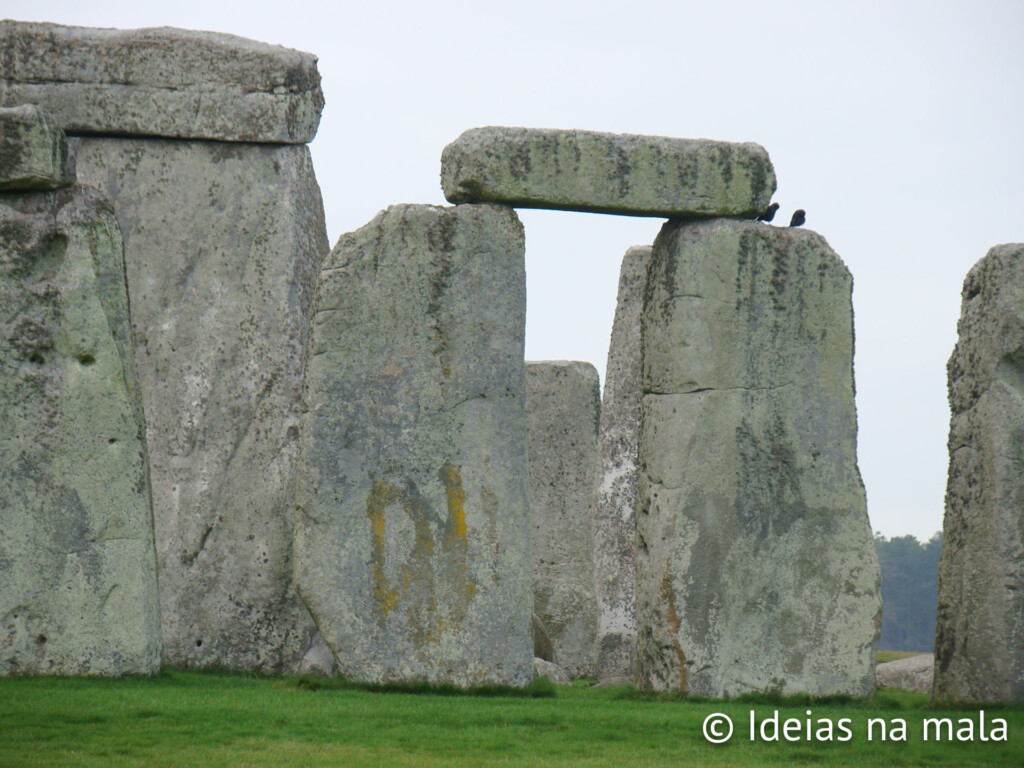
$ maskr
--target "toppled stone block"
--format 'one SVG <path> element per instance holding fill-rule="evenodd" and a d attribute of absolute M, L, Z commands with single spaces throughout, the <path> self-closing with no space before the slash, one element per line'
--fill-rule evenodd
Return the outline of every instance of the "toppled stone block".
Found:
<path fill-rule="evenodd" d="M 951 418 L 948 446 L 950 458 L 942 546 L 939 569 L 934 695 L 940 701 L 977 702 L 1024 702 L 1024 545 L 1024 477 L 1021 472 L 1024 445 L 1024 243 L 994 246 L 969 272 L 964 282 L 958 341 L 947 367 Z"/>
<path fill-rule="evenodd" d="M 757 144 L 564 130 L 490 127 L 468 130 L 443 150 L 441 176 L 445 198 L 454 203 L 503 203 L 518 207 L 555 209 L 644 216 L 675 217 L 734 216 L 752 218 L 764 211 L 775 189 L 775 174 L 765 149 Z"/>
<path fill-rule="evenodd" d="M 595 585 L 598 616 L 597 641 L 597 677 L 599 682 L 631 681 L 633 677 L 632 651 L 636 632 L 635 603 L 635 512 L 637 501 L 637 458 L 641 395 L 641 310 L 644 285 L 652 250 L 651 246 L 635 246 L 628 249 L 621 264 L 616 307 L 608 352 L 599 433 L 599 469 L 594 516 L 594 557 Z"/>
<path fill-rule="evenodd" d="M 328 247 L 321 199 L 307 146 L 84 137 L 77 141 L 78 178 L 110 194 L 125 235 L 125 256 L 137 358 L 147 416 L 158 555 L 165 660 L 169 665 L 293 672 L 298 667 L 315 628 L 292 583 L 293 486 L 301 403 L 302 367 L 316 277 Z"/>
<path fill-rule="evenodd" d="M 401 205 L 386 209 L 360 230 L 341 236 L 321 271 L 308 355 L 296 490 L 295 583 L 346 678 L 373 682 L 426 681 L 467 686 L 492 683 L 526 686 L 532 679 L 530 532 L 524 383 L 525 288 L 524 235 L 514 211 L 506 207 Z"/>
<path fill-rule="evenodd" d="M 593 676 L 595 668 L 596 615 L 592 527 L 593 497 L 597 466 L 597 430 L 600 408 L 598 371 L 589 362 L 541 361 L 526 364 L 526 401 L 532 530 L 534 612 L 551 647 L 551 660 L 573 678 Z"/>
<path fill-rule="evenodd" d="M 667 222 L 654 244 L 642 315 L 643 396 L 638 454 L 640 502 L 637 515 L 637 674 L 640 687 L 719 698 L 754 692 L 869 695 L 873 688 L 873 664 L 880 623 L 880 573 L 857 464 L 853 370 L 852 277 L 839 258 L 818 233 L 746 221 Z"/>
<path fill-rule="evenodd" d="M 876 685 L 919 693 L 930 694 L 932 690 L 933 680 L 934 654 L 920 654 L 876 665 Z"/>
<path fill-rule="evenodd" d="M 160 667 L 160 634 L 152 512 L 143 418 L 131 343 L 121 235 L 108 201 L 96 190 L 77 188 L 48 193 L 0 195 L 0 675 L 27 674 L 92 675 L 149 674 Z"/>
<path fill-rule="evenodd" d="M 538 657 L 534 657 L 533 661 L 535 677 L 542 677 L 547 679 L 556 685 L 567 686 L 571 686 L 571 680 L 566 671 L 556 664 L 547 660 Z"/>
<path fill-rule="evenodd" d="M 48 190 L 72 185 L 75 180 L 74 166 L 70 163 L 66 136 L 52 118 L 33 104 L 0 109 L 0 191 Z"/>
<path fill-rule="evenodd" d="M 51 114 L 68 134 L 100 134 L 279 143 L 308 143 L 315 135 L 324 102 L 314 55 L 229 35 L 164 27 L 132 30 L 101 29 L 9 20 L 0 22 L 0 48 L 6 53 L 0 60 L 0 105 L 36 104 Z"/>

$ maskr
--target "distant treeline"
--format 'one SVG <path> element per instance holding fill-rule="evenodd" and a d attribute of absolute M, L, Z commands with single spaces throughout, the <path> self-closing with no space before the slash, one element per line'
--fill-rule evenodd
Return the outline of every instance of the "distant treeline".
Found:
<path fill-rule="evenodd" d="M 924 544 L 911 535 L 900 536 L 889 539 L 876 533 L 875 540 L 882 576 L 883 623 L 878 648 L 882 650 L 932 652 L 936 625 L 937 579 L 938 565 L 943 533 L 937 532 Z"/>

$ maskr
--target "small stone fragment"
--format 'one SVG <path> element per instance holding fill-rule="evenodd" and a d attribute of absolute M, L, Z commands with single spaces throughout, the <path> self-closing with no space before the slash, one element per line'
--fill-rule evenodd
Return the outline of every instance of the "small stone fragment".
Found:
<path fill-rule="evenodd" d="M 654 244 L 642 311 L 643 396 L 638 454 L 640 499 L 637 515 L 637 674 L 639 687 L 720 698 L 751 692 L 868 695 L 873 691 L 873 666 L 880 621 L 880 572 L 857 463 L 853 370 L 852 277 L 822 236 L 807 230 L 767 227 L 756 222 L 721 220 L 666 223 Z"/>
<path fill-rule="evenodd" d="M 467 687 L 485 684 L 528 685 L 533 678 L 531 624 L 532 607 L 524 361 L 525 309 L 524 234 L 516 214 L 508 207 L 399 205 L 386 209 L 360 230 L 341 236 L 321 271 L 308 350 L 296 489 L 295 568 L 297 586 L 346 679 L 374 682 L 426 681 Z"/>
<path fill-rule="evenodd" d="M 931 694 L 933 683 L 934 654 L 920 654 L 876 665 L 876 685 L 908 691 L 927 694 Z"/>
<path fill-rule="evenodd" d="M 48 190 L 72 185 L 75 180 L 74 166 L 70 163 L 66 136 L 52 118 L 33 104 L 7 108 L 0 107 L 0 191 L 37 190 Z"/>
<path fill-rule="evenodd" d="M 1024 703 L 1024 537 L 1024 370 L 1024 243 L 997 245 L 970 270 L 964 282 L 958 340 L 947 367 L 951 418 L 948 444 L 950 456 L 942 546 L 939 568 L 934 694 L 937 701 Z"/>
<path fill-rule="evenodd" d="M 774 171 L 766 151 L 757 144 L 580 131 L 500 127 L 487 127 L 468 130 L 443 150 L 441 176 L 445 198 L 454 203 L 503 203 L 518 207 L 584 211 L 641 216 L 676 217 L 734 216 L 752 218 L 764 211 L 776 187 Z"/>
<path fill-rule="evenodd" d="M 132 350 L 121 236 L 109 201 L 95 190 L 77 187 L 54 192 L 0 195 L 0 675 L 99 675 L 150 674 L 160 669 L 161 642 L 149 473 L 139 386 Z"/>
<path fill-rule="evenodd" d="M 250 142 L 307 143 L 315 136 L 324 102 L 314 55 L 225 34 L 162 27 L 130 30 L 103 29 L 0 20 L 0 105 L 36 104 L 51 114 L 67 133 L 146 136 Z"/>
<path fill-rule="evenodd" d="M 333 654 L 320 633 L 316 632 L 312 638 L 310 646 L 299 665 L 298 674 L 319 677 L 330 677 L 336 674 L 337 666 Z"/>
<path fill-rule="evenodd" d="M 541 677 L 546 678 L 556 685 L 567 686 L 571 686 L 571 680 L 568 674 L 559 665 L 538 657 L 534 657 L 533 661 L 535 677 Z"/>
<path fill-rule="evenodd" d="M 616 308 L 608 351 L 599 434 L 599 472 L 594 515 L 594 566 L 598 620 L 597 681 L 631 681 L 633 677 L 632 651 L 636 632 L 635 603 L 635 512 L 637 501 L 637 445 L 639 429 L 641 394 L 641 310 L 644 285 L 652 250 L 650 246 L 635 246 L 627 250 L 621 264 Z"/>
<path fill-rule="evenodd" d="M 594 676 L 595 664 L 596 616 L 592 529 L 593 497 L 597 466 L 597 430 L 600 408 L 598 371 L 590 363 L 561 361 L 527 362 L 526 382 L 532 535 L 534 612 L 551 647 L 551 660 L 573 678 Z"/>

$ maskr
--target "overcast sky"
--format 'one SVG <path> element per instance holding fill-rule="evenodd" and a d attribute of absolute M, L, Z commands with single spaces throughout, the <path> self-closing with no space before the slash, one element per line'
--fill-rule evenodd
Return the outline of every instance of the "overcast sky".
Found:
<path fill-rule="evenodd" d="M 955 342 L 961 285 L 967 270 L 995 244 L 1024 240 L 1024 2 L 1009 0 L 827 3 L 817 2 L 532 2 L 320 2 L 251 0 L 247 3 L 183 0 L 173 3 L 0 0 L 0 15 L 13 19 L 124 28 L 166 25 L 231 33 L 316 53 L 327 103 L 312 151 L 332 243 L 391 203 L 444 203 L 439 182 L 440 150 L 464 130 L 482 125 L 518 125 L 758 142 L 767 148 L 775 166 L 782 224 L 798 206 L 807 209 L 807 226 L 823 234 L 854 274 L 859 459 L 873 528 L 889 536 L 911 533 L 924 540 L 941 527 L 947 463 L 946 362 Z M 594 362 L 603 377 L 621 256 L 629 245 L 653 242 L 660 220 L 544 211 L 521 211 L 527 234 L 527 359 L 579 359 Z"/>

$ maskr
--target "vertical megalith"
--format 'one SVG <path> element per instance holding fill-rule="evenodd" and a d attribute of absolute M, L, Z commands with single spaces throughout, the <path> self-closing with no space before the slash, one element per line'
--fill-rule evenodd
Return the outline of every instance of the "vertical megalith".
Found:
<path fill-rule="evenodd" d="M 526 363 L 526 402 L 532 531 L 533 611 L 549 646 L 550 660 L 573 678 L 594 676 L 595 666 L 596 615 L 592 531 L 593 497 L 597 466 L 597 432 L 600 407 L 599 374 L 589 362 L 543 361 Z M 535 640 L 535 655 L 544 656 L 544 644 Z"/>
<path fill-rule="evenodd" d="M 309 644 L 314 627 L 292 584 L 292 498 L 302 370 L 314 281 L 328 249 L 321 198 L 306 142 L 315 134 L 322 102 L 315 56 L 227 35 L 171 29 L 104 30 L 2 21 L 0 39 L 10 53 L 0 63 L 0 96 L 45 104 L 70 135 L 79 179 L 111 197 L 124 238 L 134 344 L 148 426 L 165 661 L 176 666 L 294 671 Z"/>
<path fill-rule="evenodd" d="M 96 190 L 76 187 L 44 192 L 7 192 L 0 195 L 0 674 L 120 675 L 156 672 L 160 665 L 160 632 L 150 486 L 140 393 L 131 343 L 121 235 L 109 201 Z M 49 136 L 36 134 L 21 158 L 36 150 L 41 163 L 28 163 L 35 170 L 21 177 L 28 187 L 60 186 L 68 180 L 68 168 L 61 161 L 47 166 L 47 157 L 59 158 L 63 135 L 34 112 L 32 118 Z M 7 131 L 0 175 L 16 177 L 7 161 Z"/>
<path fill-rule="evenodd" d="M 1024 702 L 1024 516 L 1024 475 L 1020 472 L 1024 456 L 1024 243 L 995 246 L 969 271 L 963 286 L 958 341 L 947 366 L 951 413 L 948 482 L 939 575 L 934 681 L 934 697 L 944 701 L 979 702 Z"/>
<path fill-rule="evenodd" d="M 595 586 L 598 616 L 597 635 L 597 677 L 600 682 L 630 682 L 633 678 L 632 651 L 636 632 L 635 601 L 635 513 L 637 498 L 637 450 L 641 397 L 641 309 L 644 284 L 652 250 L 650 246 L 635 246 L 628 249 L 621 264 L 617 300 L 608 353 L 600 420 L 599 445 L 599 464 L 593 524 Z"/>
<path fill-rule="evenodd" d="M 525 684 L 532 678 L 530 529 L 528 495 L 524 361 L 525 303 L 524 239 L 521 224 L 511 208 L 481 204 L 448 208 L 407 204 L 388 208 L 364 227 L 339 239 L 320 273 L 308 351 L 296 490 L 295 566 L 297 586 L 345 678 L 378 682 L 424 680 L 465 686 L 488 683 Z"/>
<path fill-rule="evenodd" d="M 639 443 L 639 501 L 637 517 L 637 676 L 642 687 L 718 697 L 761 692 L 866 695 L 873 689 L 873 661 L 880 616 L 879 569 L 857 464 L 853 374 L 852 277 L 820 234 L 727 219 L 701 222 L 669 221 L 655 241 L 644 297 L 642 321 L 643 394 Z"/>

